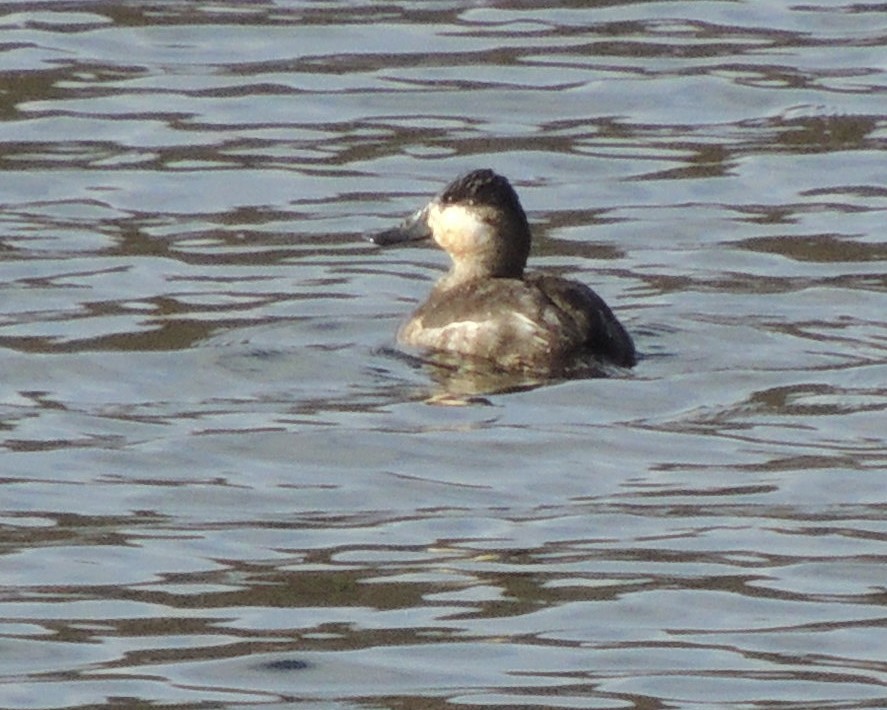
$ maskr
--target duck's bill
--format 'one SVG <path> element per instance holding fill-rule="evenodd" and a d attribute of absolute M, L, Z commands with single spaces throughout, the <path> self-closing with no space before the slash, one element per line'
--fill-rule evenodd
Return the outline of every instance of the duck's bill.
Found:
<path fill-rule="evenodd" d="M 423 208 L 405 220 L 401 225 L 369 236 L 369 240 L 376 245 L 384 246 L 412 241 L 416 241 L 430 238 L 432 234 L 427 222 L 427 209 Z"/>

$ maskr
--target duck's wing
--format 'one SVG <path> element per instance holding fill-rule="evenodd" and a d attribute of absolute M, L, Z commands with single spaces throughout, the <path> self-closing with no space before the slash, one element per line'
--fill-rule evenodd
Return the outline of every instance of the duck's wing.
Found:
<path fill-rule="evenodd" d="M 630 336 L 603 299 L 590 288 L 582 283 L 543 273 L 531 273 L 526 275 L 527 282 L 533 284 L 543 293 L 565 317 L 574 323 L 577 331 L 584 334 L 584 347 L 586 351 L 596 356 L 604 358 L 620 366 L 631 367 L 636 364 L 636 351 Z"/>

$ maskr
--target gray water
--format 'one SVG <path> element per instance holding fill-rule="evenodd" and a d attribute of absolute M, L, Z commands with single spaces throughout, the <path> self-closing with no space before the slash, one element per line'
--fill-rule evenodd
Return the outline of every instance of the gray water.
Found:
<path fill-rule="evenodd" d="M 887 330 L 886 7 L 856 2 L 414 2 L 0 3 L 0 708 L 186 707 L 201 708 L 841 708 L 887 708 L 887 507 Z M 630 330 L 643 357 L 632 372 L 446 402 L 447 386 L 397 352 L 392 334 L 447 264 L 430 246 L 379 251 L 363 234 L 393 225 L 459 173 L 490 166 L 513 180 L 535 229 L 531 263 L 592 284 Z"/>

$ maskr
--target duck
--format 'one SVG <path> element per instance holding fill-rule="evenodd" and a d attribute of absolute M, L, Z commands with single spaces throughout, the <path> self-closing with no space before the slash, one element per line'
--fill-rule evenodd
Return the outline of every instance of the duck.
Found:
<path fill-rule="evenodd" d="M 558 377 L 611 365 L 629 369 L 638 362 L 633 340 L 605 301 L 586 284 L 546 272 L 526 270 L 532 239 L 528 219 L 514 188 L 505 177 L 488 168 L 474 170 L 453 180 L 433 199 L 394 228 L 370 235 L 370 241 L 381 247 L 430 238 L 451 257 L 451 269 L 437 281 L 426 300 L 420 304 L 398 330 L 397 339 L 403 346 L 460 360 L 506 372 Z"/>

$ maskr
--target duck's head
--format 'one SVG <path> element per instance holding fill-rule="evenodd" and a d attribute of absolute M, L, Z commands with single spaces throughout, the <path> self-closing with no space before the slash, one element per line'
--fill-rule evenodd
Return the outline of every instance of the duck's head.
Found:
<path fill-rule="evenodd" d="M 386 245 L 408 241 L 431 238 L 449 254 L 453 262 L 453 268 L 447 280 L 451 283 L 476 278 L 521 278 L 530 249 L 531 237 L 527 219 L 516 193 L 506 178 L 486 168 L 471 172 L 453 181 L 427 205 L 408 218 L 399 226 L 374 235 L 371 239 L 375 244 Z"/>

